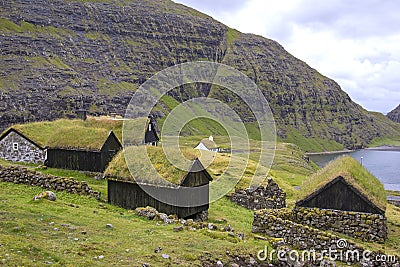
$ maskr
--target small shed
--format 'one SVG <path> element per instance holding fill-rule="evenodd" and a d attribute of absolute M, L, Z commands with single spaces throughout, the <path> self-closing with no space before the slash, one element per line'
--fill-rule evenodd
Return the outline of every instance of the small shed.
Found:
<path fill-rule="evenodd" d="M 214 152 L 219 152 L 220 150 L 220 149 L 216 144 L 212 136 L 208 137 L 210 138 L 206 138 L 200 141 L 200 143 L 194 148 L 196 149 L 209 151 Z"/>
<path fill-rule="evenodd" d="M 386 196 L 384 188 L 380 181 L 365 169 L 355 159 L 348 157 L 342 157 L 332 162 L 318 172 L 307 181 L 306 181 L 301 190 L 299 199 L 296 203 L 297 207 L 328 209 L 377 214 L 384 215 L 386 207 Z"/>
<path fill-rule="evenodd" d="M 0 137 L 0 158 L 11 161 L 33 163 L 44 163 L 46 156 L 46 148 L 40 142 L 40 140 L 34 140 L 33 141 L 34 137 L 29 137 L 21 131 L 13 128 L 8 128 Z"/>
<path fill-rule="evenodd" d="M 136 153 L 137 147 L 128 147 L 117 155 L 110 164 L 105 173 L 108 178 L 108 203 L 116 205 L 128 209 L 134 209 L 138 207 L 143 207 L 150 206 L 155 208 L 159 211 L 168 214 L 175 214 L 180 218 L 199 218 L 201 214 L 207 213 L 209 206 L 208 202 L 209 198 L 208 184 L 212 179 L 210 174 L 205 170 L 198 158 L 194 158 L 191 164 L 189 171 L 185 172 L 175 167 L 162 158 L 162 148 L 156 147 L 151 147 L 147 150 L 154 165 L 166 180 L 165 183 L 154 178 L 156 174 L 149 170 L 140 169 L 137 173 L 130 173 L 126 165 L 124 153 Z M 198 206 L 182 205 L 172 205 L 159 200 L 153 195 L 162 195 L 169 199 L 170 203 L 178 203 L 177 199 L 187 199 L 189 204 L 190 202 L 207 203 Z M 183 188 L 189 188 L 191 187 L 202 188 L 197 195 L 192 194 L 188 195 Z M 139 165 L 141 160 L 137 160 Z M 147 178 L 142 178 L 147 174 Z"/>
<path fill-rule="evenodd" d="M 49 167 L 84 171 L 99 172 L 103 172 L 114 156 L 122 149 L 122 145 L 115 135 L 113 131 L 109 131 L 103 128 L 69 127 L 71 128 L 61 129 L 50 138 L 48 142 L 47 157 L 45 165 Z"/>

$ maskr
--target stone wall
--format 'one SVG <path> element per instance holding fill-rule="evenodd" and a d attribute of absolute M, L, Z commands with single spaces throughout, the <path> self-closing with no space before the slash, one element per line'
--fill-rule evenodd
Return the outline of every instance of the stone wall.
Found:
<path fill-rule="evenodd" d="M 91 189 L 86 182 L 83 181 L 81 182 L 74 179 L 42 174 L 38 172 L 30 170 L 24 167 L 17 167 L 13 166 L 7 167 L 0 166 L 0 182 L 12 182 L 18 184 L 24 184 L 34 186 L 38 186 L 47 189 L 59 191 L 65 191 L 71 193 L 81 194 L 86 195 L 90 195 L 98 199 L 100 198 L 100 193 Z"/>
<path fill-rule="evenodd" d="M 41 149 L 30 142 L 15 132 L 11 131 L 9 134 L 0 141 L 0 158 L 11 161 L 15 161 L 33 163 L 44 163 L 46 156 L 46 150 Z M 17 144 L 18 148 L 17 150 L 14 149 L 13 144 Z"/>
<path fill-rule="evenodd" d="M 261 186 L 255 189 L 249 188 L 244 190 L 240 190 L 236 189 L 232 195 L 228 196 L 231 201 L 249 209 L 255 210 L 262 209 L 278 209 L 286 207 L 286 194 L 278 185 L 272 178 L 268 178 L 268 184 L 265 188 Z"/>
<path fill-rule="evenodd" d="M 313 208 L 302 208 L 296 207 L 292 212 L 292 220 L 295 222 L 324 230 L 330 230 L 350 236 L 365 241 L 371 241 L 380 243 L 384 243 L 388 233 L 387 222 L 385 216 L 377 214 L 362 213 L 356 212 L 350 212 L 335 210 L 329 210 Z"/>
<path fill-rule="evenodd" d="M 299 224 L 290 220 L 292 213 L 289 209 L 282 209 L 280 210 L 262 210 L 254 212 L 254 218 L 252 232 L 255 233 L 263 233 L 276 238 L 283 238 L 286 244 L 288 244 L 298 249 L 314 249 L 316 250 L 326 248 L 332 246 L 334 247 L 339 238 L 334 235 L 324 232 L 314 228 Z"/>
<path fill-rule="evenodd" d="M 293 212 L 288 209 L 270 209 L 268 210 L 260 210 L 255 212 L 252 230 L 253 233 L 262 233 L 274 238 L 282 238 L 284 243 L 283 245 L 290 245 L 296 249 L 303 250 L 322 252 L 329 250 L 339 252 L 357 251 L 361 256 L 364 251 L 362 247 L 357 246 L 352 242 L 341 238 L 336 235 L 302 224 L 297 223 L 291 220 L 293 217 Z M 364 266 L 399 266 L 399 257 L 396 255 L 396 262 L 386 262 L 385 265 L 381 262 L 376 262 L 375 260 L 380 253 L 376 252 L 372 252 L 369 254 L 369 259 L 363 259 Z M 356 261 L 350 257 L 341 262 Z"/>

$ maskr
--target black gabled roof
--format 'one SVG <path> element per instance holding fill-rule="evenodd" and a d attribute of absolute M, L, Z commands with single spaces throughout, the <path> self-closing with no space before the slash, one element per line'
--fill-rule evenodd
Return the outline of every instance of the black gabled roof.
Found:
<path fill-rule="evenodd" d="M 338 181 L 341 181 L 341 190 L 347 191 L 347 197 L 353 197 L 363 202 L 366 199 L 365 203 L 371 203 L 370 207 L 377 207 L 382 211 L 386 211 L 386 195 L 383 184 L 356 160 L 349 156 L 342 156 L 329 163 L 323 168 L 319 170 L 313 175 L 303 182 L 301 189 L 297 193 L 297 203 L 305 203 L 313 198 L 317 198 L 328 206 L 329 201 L 339 201 L 339 197 L 334 199 L 332 195 L 326 194 L 324 198 L 316 196 L 324 193 L 325 190 L 330 190 L 335 194 L 339 194 L 342 198 L 346 198 L 346 194 L 344 192 L 338 191 L 339 185 Z M 312 205 L 317 205 L 318 204 L 315 199 Z M 353 207 L 357 206 L 356 202 L 352 206 Z"/>
<path fill-rule="evenodd" d="M 149 119 L 146 125 L 145 131 L 144 142 L 144 143 L 148 143 L 157 142 L 159 141 L 159 135 L 158 137 L 159 132 L 158 130 L 158 126 L 154 118 L 150 116 L 147 118 Z M 149 125 L 151 125 L 151 131 L 147 130 L 149 129 Z"/>
<path fill-rule="evenodd" d="M 43 147 L 36 142 L 31 139 L 22 133 L 17 130 L 13 128 L 10 128 L 4 132 L 3 133 L 0 137 L 0 141 L 2 140 L 8 135 L 12 132 L 14 132 L 22 137 L 37 147 L 42 150 L 44 150 L 44 147 Z"/>
<path fill-rule="evenodd" d="M 122 148 L 123 147 L 121 143 L 115 134 L 111 129 L 109 132 L 109 134 L 103 145 L 100 150 L 102 150 L 107 141 L 110 137 L 114 138 L 120 148 Z"/>
<path fill-rule="evenodd" d="M 190 174 L 191 173 L 202 172 L 208 180 L 209 182 L 213 180 L 213 179 L 206 169 L 204 167 L 198 158 L 195 158 L 193 161 L 191 166 L 189 170 L 184 176 L 181 181 L 180 185 L 183 185 Z"/>
<path fill-rule="evenodd" d="M 302 199 L 296 202 L 296 206 L 305 207 L 311 207 L 333 209 L 340 209 L 340 207 L 335 206 L 335 197 L 342 198 L 342 205 L 347 207 L 346 211 L 366 212 L 379 214 L 384 215 L 385 211 L 380 208 L 371 201 L 361 192 L 349 183 L 348 183 L 344 177 L 339 176 L 334 179 L 330 181 L 320 188 Z M 352 201 L 343 197 L 343 189 L 337 194 L 331 194 L 336 190 L 341 187 L 346 189 L 353 194 L 352 200 L 357 199 L 356 203 L 348 203 Z M 325 196 L 321 201 L 318 197 L 324 194 L 329 194 L 329 197 Z M 343 186 L 339 186 L 340 183 Z"/>

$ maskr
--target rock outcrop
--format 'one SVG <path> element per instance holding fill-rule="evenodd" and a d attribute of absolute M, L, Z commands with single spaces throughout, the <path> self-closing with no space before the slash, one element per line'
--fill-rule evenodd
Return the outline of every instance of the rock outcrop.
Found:
<path fill-rule="evenodd" d="M 320 74 L 305 63 L 289 54 L 277 42 L 258 36 L 241 33 L 229 28 L 206 15 L 172 1 L 112 0 L 104 1 L 17 0 L 0 2 L 0 41 L 1 45 L 0 70 L 0 130 L 14 123 L 41 120 L 49 120 L 60 117 L 74 117 L 74 111 L 81 108 L 88 109 L 91 114 L 118 114 L 123 115 L 133 93 L 143 82 L 157 72 L 169 66 L 184 62 L 202 60 L 224 63 L 240 70 L 255 81 L 271 105 L 278 128 L 278 134 L 281 139 L 300 143 L 299 138 L 316 137 L 315 142 L 322 144 L 327 141 L 350 148 L 363 146 L 378 136 L 399 134 L 399 126 L 395 126 L 383 116 L 368 112 L 352 101 L 336 82 Z M 248 108 L 231 93 L 202 84 L 193 87 L 177 88 L 169 94 L 179 101 L 198 96 L 211 96 L 221 99 L 237 111 L 244 121 L 253 121 Z M 169 112 L 168 105 L 162 105 L 158 111 L 161 116 Z"/>
<path fill-rule="evenodd" d="M 400 123 L 400 105 L 398 106 L 393 110 L 388 113 L 387 116 L 389 119 L 395 122 Z"/>

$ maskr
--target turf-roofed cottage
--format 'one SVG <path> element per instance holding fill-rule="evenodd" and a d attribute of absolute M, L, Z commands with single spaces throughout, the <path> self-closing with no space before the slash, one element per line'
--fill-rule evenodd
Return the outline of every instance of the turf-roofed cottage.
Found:
<path fill-rule="evenodd" d="M 72 127 L 74 128 L 63 129 L 53 135 L 48 142 L 49 146 L 47 150 L 47 157 L 45 165 L 50 167 L 86 171 L 99 172 L 103 172 L 112 159 L 122 148 L 122 146 L 120 142 L 113 132 L 106 129 L 98 128 Z"/>
<path fill-rule="evenodd" d="M 209 205 L 208 203 L 209 195 L 208 185 L 212 178 L 196 156 L 195 152 L 191 152 L 188 171 L 184 171 L 171 164 L 166 158 L 161 147 L 147 146 L 134 146 L 123 149 L 111 162 L 105 173 L 108 180 L 108 199 L 109 203 L 128 209 L 150 206 L 161 212 L 168 214 L 174 214 L 181 218 L 205 219 L 207 217 Z M 139 150 L 145 149 L 153 168 L 143 164 L 145 160 Z M 184 188 L 198 188 L 195 194 L 187 194 Z M 129 162 L 129 170 L 126 163 L 124 153 L 134 155 L 134 157 L 126 157 L 134 162 Z M 188 203 L 204 203 L 196 206 L 185 205 L 186 199 Z M 167 202 L 161 200 L 156 197 L 162 195 Z M 162 179 L 157 178 L 159 173 Z"/>
<path fill-rule="evenodd" d="M 3 133 L 0 138 L 0 157 L 6 160 L 33 163 L 45 163 L 47 166 L 52 167 L 86 171 L 103 172 L 111 159 L 122 147 L 119 140 L 115 135 L 113 129 L 120 134 L 122 130 L 122 121 L 114 121 L 109 119 L 89 117 L 86 121 L 76 119 L 74 120 L 62 119 L 54 121 L 48 121 L 14 125 Z"/>
<path fill-rule="evenodd" d="M 381 182 L 364 168 L 360 163 L 351 157 L 346 156 L 338 159 L 330 163 L 324 168 L 320 170 L 307 181 L 303 185 L 298 198 L 294 212 L 297 221 L 304 222 L 312 226 L 319 228 L 342 232 L 355 237 L 367 240 L 376 240 L 381 241 L 387 238 L 387 230 L 385 213 L 386 207 L 386 194 L 383 186 Z"/>
<path fill-rule="evenodd" d="M 215 152 L 219 152 L 220 150 L 220 149 L 216 144 L 212 136 L 208 137 L 210 138 L 206 138 L 200 141 L 200 143 L 194 148 L 196 149 L 210 151 Z"/>
<path fill-rule="evenodd" d="M 0 137 L 0 158 L 11 161 L 33 163 L 44 163 L 46 156 L 46 149 L 44 144 L 33 136 L 28 136 L 29 132 L 24 134 L 22 130 L 12 128 L 8 128 Z"/>
<path fill-rule="evenodd" d="M 337 160 L 329 164 L 310 179 L 303 186 L 300 197 L 295 206 L 303 207 L 340 210 L 378 214 L 384 215 L 386 207 L 386 196 L 383 186 L 378 179 L 371 174 L 354 159 L 350 157 L 342 157 Z"/>

